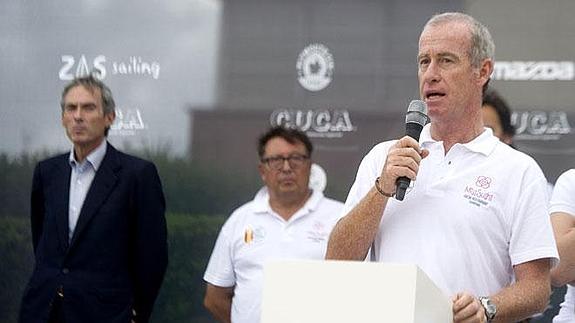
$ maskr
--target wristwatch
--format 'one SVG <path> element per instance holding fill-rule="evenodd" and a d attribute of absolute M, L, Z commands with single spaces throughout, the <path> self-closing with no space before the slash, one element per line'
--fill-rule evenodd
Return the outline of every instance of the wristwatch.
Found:
<path fill-rule="evenodd" d="M 489 297 L 479 297 L 479 300 L 484 309 L 486 318 L 487 318 L 487 322 L 492 322 L 496 315 L 497 311 L 496 305 L 493 303 Z"/>

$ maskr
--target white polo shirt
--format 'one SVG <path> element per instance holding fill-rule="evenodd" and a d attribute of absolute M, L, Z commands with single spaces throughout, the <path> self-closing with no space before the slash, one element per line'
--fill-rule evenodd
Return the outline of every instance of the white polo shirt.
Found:
<path fill-rule="evenodd" d="M 514 275 L 512 266 L 540 258 L 559 258 L 547 210 L 547 182 L 537 163 L 530 157 L 501 143 L 487 127 L 482 134 L 467 144 L 456 144 L 445 154 L 442 142 L 433 141 L 430 134 L 430 125 L 426 125 L 420 137 L 420 146 L 430 151 L 429 156 L 422 160 L 415 183 L 402 202 L 390 198 L 387 204 L 374 244 L 374 255 L 376 260 L 385 262 L 417 264 L 448 296 L 465 290 L 478 296 L 491 295 L 513 282 Z M 358 170 L 356 179 L 346 201 L 343 214 L 347 214 L 366 194 L 373 186 L 383 167 L 389 149 L 396 141 L 388 141 L 376 145 L 363 159 Z"/>
<path fill-rule="evenodd" d="M 575 216 L 575 169 L 571 169 L 563 173 L 558 179 L 554 188 L 549 208 L 549 213 L 562 212 Z M 575 289 L 572 285 L 567 285 L 567 289 L 564 301 L 561 305 L 558 315 L 553 319 L 553 323 L 570 323 L 575 322 Z"/>
<path fill-rule="evenodd" d="M 234 211 L 221 229 L 203 279 L 216 286 L 225 287 L 235 286 L 232 304 L 231 319 L 233 323 L 256 323 L 260 321 L 260 309 L 263 279 L 263 268 L 267 261 L 283 259 L 324 259 L 330 232 L 339 218 L 343 203 L 324 197 L 322 192 L 314 191 L 304 206 L 286 221 L 271 209 L 267 189 L 263 188 L 251 201 Z"/>

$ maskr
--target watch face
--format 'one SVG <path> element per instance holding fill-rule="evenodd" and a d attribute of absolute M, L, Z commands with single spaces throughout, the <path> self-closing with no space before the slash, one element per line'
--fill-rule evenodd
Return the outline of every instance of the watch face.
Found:
<path fill-rule="evenodd" d="M 480 301 L 485 310 L 485 313 L 489 322 L 490 321 L 495 317 L 497 310 L 495 305 L 490 299 L 486 297 L 482 297 L 481 299 L 480 297 Z"/>

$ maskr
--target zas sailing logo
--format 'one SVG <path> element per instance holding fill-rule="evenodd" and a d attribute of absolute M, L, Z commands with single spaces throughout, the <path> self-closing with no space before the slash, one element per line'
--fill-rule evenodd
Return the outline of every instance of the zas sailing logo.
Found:
<path fill-rule="evenodd" d="M 327 87 L 331 83 L 334 69 L 334 59 L 328 48 L 324 45 L 319 43 L 313 43 L 304 48 L 298 57 L 296 64 L 298 79 L 301 86 L 306 89 L 314 92 L 319 91 Z"/>
<path fill-rule="evenodd" d="M 59 70 L 59 76 L 60 80 L 67 81 L 74 79 L 74 77 L 79 77 L 93 73 L 95 77 L 101 80 L 105 79 L 109 75 L 117 76 L 148 77 L 156 80 L 159 78 L 161 68 L 160 63 L 154 60 L 148 61 L 139 56 L 130 56 L 125 60 L 113 60 L 104 55 L 98 55 L 91 60 L 83 54 L 79 56 L 67 55 L 61 55 L 61 59 L 62 65 Z"/>

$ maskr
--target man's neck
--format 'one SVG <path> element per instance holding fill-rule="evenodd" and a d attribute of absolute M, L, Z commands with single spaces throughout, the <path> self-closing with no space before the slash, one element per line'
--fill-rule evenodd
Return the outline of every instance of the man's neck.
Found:
<path fill-rule="evenodd" d="M 85 160 L 87 156 L 97 148 L 101 145 L 100 144 L 106 139 L 103 139 L 98 142 L 94 144 L 78 145 L 74 145 L 74 155 L 76 162 L 81 163 Z"/>
<path fill-rule="evenodd" d="M 283 219 L 287 221 L 299 210 L 303 207 L 311 195 L 311 191 L 309 190 L 304 194 L 287 194 L 280 196 L 274 196 L 270 195 L 269 203 L 273 211 L 280 215 Z"/>
<path fill-rule="evenodd" d="M 455 122 L 432 122 L 431 127 L 431 135 L 434 140 L 443 142 L 445 154 L 456 144 L 459 143 L 463 144 L 470 142 L 480 135 L 484 130 L 484 126 L 480 114 L 475 115 L 469 115 L 469 118 Z"/>

